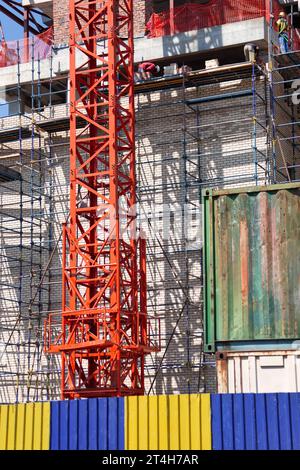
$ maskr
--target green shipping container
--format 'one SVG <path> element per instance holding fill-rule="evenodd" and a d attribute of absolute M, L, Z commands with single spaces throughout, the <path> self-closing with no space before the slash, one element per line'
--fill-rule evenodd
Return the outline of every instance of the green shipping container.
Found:
<path fill-rule="evenodd" d="M 210 352 L 225 349 L 246 349 L 250 341 L 253 349 L 257 343 L 259 349 L 265 343 L 275 345 L 280 343 L 280 348 L 293 348 L 293 341 L 300 337 L 300 183 L 227 190 L 204 190 L 202 194 L 204 219 L 205 321 L 205 351 Z"/>

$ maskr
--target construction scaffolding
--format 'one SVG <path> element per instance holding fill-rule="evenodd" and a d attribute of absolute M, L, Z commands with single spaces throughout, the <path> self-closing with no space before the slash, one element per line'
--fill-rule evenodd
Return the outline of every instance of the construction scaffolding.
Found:
<path fill-rule="evenodd" d="M 299 152 L 300 124 L 296 82 L 300 77 L 300 54 L 295 51 L 284 54 L 278 54 L 278 39 L 273 20 L 270 24 L 269 54 L 265 62 L 226 65 L 210 70 L 197 70 L 137 83 L 135 89 L 137 162 L 137 200 L 139 204 L 139 222 L 147 237 L 148 314 L 161 320 L 162 351 L 151 355 L 146 361 L 146 393 L 199 392 L 214 390 L 215 372 L 213 358 L 202 352 L 202 288 L 203 284 L 202 263 L 201 190 L 207 187 L 224 188 L 234 186 L 256 185 L 299 180 L 300 156 Z M 43 322 L 49 313 L 60 313 L 61 307 L 62 223 L 67 220 L 69 212 L 69 97 L 68 76 L 56 73 L 53 64 L 58 50 L 51 46 L 46 59 L 31 51 L 31 79 L 24 79 L 20 49 L 17 44 L 16 83 L 4 88 L 5 101 L 0 122 L 0 165 L 10 170 L 0 172 L 0 256 L 2 268 L 0 278 L 0 399 L 2 403 L 56 399 L 60 396 L 60 363 L 56 356 L 46 357 L 43 351 Z M 45 78 L 42 72 L 44 62 L 50 74 Z M 83 123 L 78 122 L 79 132 Z"/>
<path fill-rule="evenodd" d="M 43 347 L 43 321 L 53 306 L 52 291 L 54 287 L 53 281 L 60 272 L 59 262 L 56 258 L 56 267 L 48 265 L 54 260 L 53 248 L 57 242 L 57 235 L 61 230 L 61 222 L 66 216 L 67 210 L 54 212 L 52 203 L 55 186 L 53 180 L 53 154 L 56 145 L 52 143 L 57 125 L 61 124 L 61 120 L 55 122 L 54 135 L 50 126 L 54 108 L 60 97 L 66 95 L 61 76 L 58 83 L 50 71 L 50 78 L 45 83 L 41 81 L 40 65 L 41 59 L 32 52 L 31 57 L 31 82 L 21 84 L 21 72 L 22 56 L 17 42 L 17 82 L 15 86 L 6 87 L 4 92 L 8 98 L 8 103 L 3 104 L 8 110 L 9 116 L 2 117 L 0 134 L 1 146 L 1 164 L 9 170 L 16 170 L 20 176 L 19 181 L 9 181 L 0 185 L 1 199 L 1 263 L 3 267 L 1 271 L 1 309 L 6 318 L 1 317 L 1 396 L 1 402 L 46 400 L 52 397 L 51 388 L 55 390 L 59 383 L 59 370 L 54 358 L 45 358 L 42 353 Z M 64 121 L 68 121 L 66 108 L 63 109 Z M 36 41 L 31 41 L 30 48 L 34 49 Z M 53 51 L 49 59 L 51 69 Z M 67 193 L 67 184 L 63 192 Z M 46 130 L 41 127 L 46 125 Z"/>
<path fill-rule="evenodd" d="M 300 177 L 299 154 L 300 135 L 299 100 L 300 72 L 300 44 L 299 39 L 300 35 L 299 30 L 293 28 L 293 23 L 294 5 L 290 7 L 291 11 L 290 18 L 289 51 L 285 53 L 281 52 L 278 40 L 278 33 L 276 27 L 276 18 L 273 7 L 273 2 L 270 0 L 270 12 L 273 17 L 269 29 L 269 68 L 270 74 L 269 78 L 270 94 L 270 111 L 272 143 L 272 161 L 273 173 L 272 178 L 274 183 L 298 181 Z"/>

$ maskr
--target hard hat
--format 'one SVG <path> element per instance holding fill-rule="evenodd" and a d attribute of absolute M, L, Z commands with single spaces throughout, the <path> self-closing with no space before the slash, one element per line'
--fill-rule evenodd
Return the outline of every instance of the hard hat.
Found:
<path fill-rule="evenodd" d="M 279 13 L 279 17 L 285 17 L 286 16 L 285 11 L 284 13 L 283 11 Z"/>

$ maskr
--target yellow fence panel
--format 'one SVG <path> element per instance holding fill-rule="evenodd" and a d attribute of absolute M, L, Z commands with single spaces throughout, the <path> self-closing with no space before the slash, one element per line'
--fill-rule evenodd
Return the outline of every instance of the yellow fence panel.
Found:
<path fill-rule="evenodd" d="M 50 442 L 50 403 L 28 403 L 30 404 L 4 405 L 0 405 L 0 450 L 49 450 Z"/>
<path fill-rule="evenodd" d="M 153 396 L 129 397 L 125 399 L 125 448 L 128 450 L 209 450 L 212 448 L 211 435 L 211 429 L 210 394 L 192 395 Z"/>

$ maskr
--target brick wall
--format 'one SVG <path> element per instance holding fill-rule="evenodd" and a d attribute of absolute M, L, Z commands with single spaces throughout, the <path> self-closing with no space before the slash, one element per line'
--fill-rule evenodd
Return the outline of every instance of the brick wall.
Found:
<path fill-rule="evenodd" d="M 151 0 L 134 0 L 134 31 L 135 37 L 137 37 L 144 36 L 145 30 L 145 26 L 149 19 L 152 13 L 153 9 Z"/>
<path fill-rule="evenodd" d="M 64 44 L 68 44 L 69 40 L 69 0 L 53 0 L 53 16 L 54 38 L 54 43 L 57 45 Z"/>
<path fill-rule="evenodd" d="M 63 44 L 67 44 L 69 40 L 69 0 L 53 0 L 53 11 L 54 33 L 54 42 L 56 45 Z M 136 37 L 144 36 L 145 31 L 145 26 L 151 15 L 152 11 L 152 0 L 134 0 L 134 33 Z"/>

